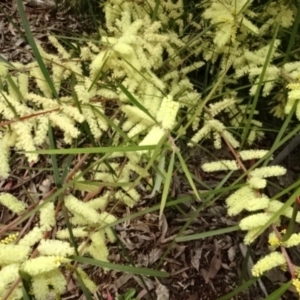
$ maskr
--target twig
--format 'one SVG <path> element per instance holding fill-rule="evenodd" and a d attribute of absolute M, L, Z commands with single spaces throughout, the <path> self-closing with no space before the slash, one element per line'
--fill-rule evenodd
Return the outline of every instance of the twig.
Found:
<path fill-rule="evenodd" d="M 284 256 L 287 263 L 288 268 L 292 279 L 296 278 L 295 277 L 295 274 L 293 265 L 290 259 L 285 247 L 281 245 L 281 251 Z M 282 239 L 281 236 L 281 235 L 275 225 L 273 223 L 272 228 L 277 238 L 280 240 Z"/>

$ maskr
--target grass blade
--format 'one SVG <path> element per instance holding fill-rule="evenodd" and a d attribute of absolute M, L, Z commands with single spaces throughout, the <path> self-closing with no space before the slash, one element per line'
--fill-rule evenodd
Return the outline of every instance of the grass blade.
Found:
<path fill-rule="evenodd" d="M 30 25 L 27 19 L 22 0 L 17 0 L 17 5 L 18 9 L 21 19 L 26 35 L 28 42 L 31 47 L 34 54 L 36 60 L 41 70 L 41 71 L 51 90 L 58 103 L 60 103 L 59 97 L 52 80 L 40 53 L 30 29 Z"/>
<path fill-rule="evenodd" d="M 148 150 L 154 150 L 156 147 L 156 145 L 147 145 L 143 146 L 129 146 L 103 147 L 99 147 L 77 148 L 61 149 L 49 150 L 43 150 L 31 151 L 27 151 L 28 153 L 47 154 L 80 154 L 105 153 L 126 152 L 132 152 Z"/>
<path fill-rule="evenodd" d="M 12 64 L 12 63 L 7 60 L 1 55 L 0 56 L 0 62 L 2 62 L 8 65 L 9 65 L 10 68 L 15 69 L 17 68 Z"/>
<path fill-rule="evenodd" d="M 83 257 L 79 256 L 72 256 L 71 258 L 72 260 L 91 265 L 93 265 L 117 271 L 125 272 L 135 274 L 150 276 L 161 277 L 169 277 L 169 275 L 167 272 L 159 271 L 147 268 L 127 266 L 123 265 L 100 261 L 90 258 Z"/>
<path fill-rule="evenodd" d="M 180 152 L 178 151 L 176 151 L 176 153 L 179 159 L 182 169 L 183 170 L 188 181 L 195 195 L 199 201 L 201 200 L 197 189 L 192 178 L 192 176 L 188 169 L 188 168 Z"/>
<path fill-rule="evenodd" d="M 53 170 L 54 177 L 54 181 L 57 187 L 61 189 L 62 185 L 61 179 L 59 174 L 59 170 L 57 162 L 56 155 L 55 154 L 51 154 L 51 159 Z M 48 133 L 50 148 L 54 149 L 56 148 L 56 144 L 52 128 L 50 122 L 48 122 Z"/>
<path fill-rule="evenodd" d="M 74 271 L 76 275 L 77 280 L 83 293 L 85 297 L 85 299 L 89 300 L 93 300 L 93 298 L 90 292 L 86 286 L 79 273 L 76 269 L 75 267 Z"/>
<path fill-rule="evenodd" d="M 160 0 L 156 0 L 156 4 L 154 10 L 152 14 L 152 22 L 155 22 L 157 18 L 158 11 L 160 4 Z"/>
<path fill-rule="evenodd" d="M 291 286 L 292 282 L 290 281 L 284 284 L 279 288 L 267 297 L 266 296 L 265 300 L 276 300 L 280 299 L 280 296 L 284 294 L 287 289 Z"/>
<path fill-rule="evenodd" d="M 152 119 L 156 124 L 156 120 L 143 105 L 141 105 L 138 101 L 128 90 L 124 85 L 120 84 L 119 83 L 119 87 L 122 91 L 128 98 L 132 104 L 133 104 L 137 107 Z"/>
<path fill-rule="evenodd" d="M 172 176 L 174 167 L 175 151 L 173 151 L 171 155 L 170 163 L 169 164 L 168 169 L 165 180 L 162 196 L 161 200 L 160 207 L 159 219 L 161 220 L 163 213 L 167 200 L 168 195 L 169 193 Z"/>
<path fill-rule="evenodd" d="M 194 240 L 202 239 L 204 238 L 222 234 L 231 232 L 239 230 L 241 228 L 237 225 L 234 226 L 211 231 L 195 234 L 186 236 L 182 236 L 175 239 L 176 242 L 184 242 Z"/>
<path fill-rule="evenodd" d="M 299 28 L 300 16 L 300 3 L 298 0 L 297 2 L 298 6 L 296 10 L 297 12 L 293 26 L 293 28 L 289 39 L 288 40 L 288 46 L 285 52 L 285 56 L 283 61 L 282 64 L 283 65 L 287 62 L 292 49 L 295 43 L 297 37 L 299 33 L 298 32 Z"/>
<path fill-rule="evenodd" d="M 261 89 L 263 84 L 264 77 L 266 73 L 267 67 L 268 67 L 272 57 L 272 54 L 278 32 L 280 26 L 281 25 L 277 24 L 272 40 L 270 44 L 268 52 L 263 66 L 261 74 L 260 74 L 255 95 L 253 100 L 251 103 L 251 110 L 249 115 L 247 118 L 247 123 L 244 128 L 242 138 L 241 144 L 240 148 L 242 149 L 245 142 L 247 140 L 248 134 L 250 130 L 251 122 L 253 118 L 260 94 Z"/>
<path fill-rule="evenodd" d="M 224 300 L 233 299 L 234 296 L 243 291 L 255 283 L 258 279 L 258 278 L 253 277 L 255 278 L 252 278 L 243 284 L 236 288 L 231 292 L 217 299 L 218 300 Z"/>
<path fill-rule="evenodd" d="M 261 227 L 261 228 L 256 234 L 257 237 L 263 233 L 266 229 L 268 227 L 272 224 L 278 220 L 278 219 L 286 209 L 290 207 L 295 201 L 296 197 L 300 194 L 300 186 L 290 197 L 276 213 L 274 213 L 274 214 L 265 225 Z"/>
<path fill-rule="evenodd" d="M 27 289 L 24 284 L 24 281 L 22 287 L 22 292 L 23 300 L 32 300 L 31 296 L 30 295 L 30 289 Z"/>
<path fill-rule="evenodd" d="M 22 282 L 22 291 L 23 299 L 26 300 L 32 300 L 30 284 L 31 282 L 31 276 L 27 273 L 21 270 L 19 270 L 19 275 Z"/>
<path fill-rule="evenodd" d="M 21 99 L 22 102 L 25 103 L 25 100 L 23 96 L 20 91 L 20 90 L 17 85 L 9 74 L 8 73 L 6 77 L 8 82 L 11 86 L 14 91 L 17 95 L 19 99 Z"/>
<path fill-rule="evenodd" d="M 164 178 L 163 173 L 164 175 L 165 161 L 165 154 L 161 155 L 158 166 L 158 168 L 155 179 L 154 186 L 152 190 L 152 192 L 150 196 L 149 197 L 150 199 L 153 198 L 156 192 L 159 192 L 162 182 Z"/>

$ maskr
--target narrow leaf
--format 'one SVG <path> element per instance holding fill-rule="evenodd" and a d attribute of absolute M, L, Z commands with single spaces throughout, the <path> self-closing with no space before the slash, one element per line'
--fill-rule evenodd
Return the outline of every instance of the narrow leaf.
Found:
<path fill-rule="evenodd" d="M 178 242 L 184 242 L 194 240 L 204 239 L 204 238 L 213 236 L 236 231 L 240 230 L 239 226 L 237 224 L 236 226 L 215 230 L 210 231 L 196 234 L 185 236 L 179 237 L 175 239 L 177 243 Z"/>
<path fill-rule="evenodd" d="M 119 83 L 119 87 L 122 91 L 128 98 L 132 104 L 133 104 L 146 114 L 153 120 L 154 120 L 156 124 L 156 120 L 143 105 L 140 104 L 138 100 L 134 97 L 124 85 L 120 84 Z"/>
<path fill-rule="evenodd" d="M 148 150 L 154 150 L 156 147 L 156 145 L 145 145 L 143 146 L 130 146 L 102 147 L 96 147 L 80 148 L 76 148 L 48 150 L 27 151 L 27 153 L 48 154 L 79 154 L 86 153 L 84 154 L 93 153 L 105 153 L 126 152 L 132 152 Z"/>
<path fill-rule="evenodd" d="M 79 273 L 76 269 L 74 269 L 75 275 L 76 273 L 77 280 L 83 293 L 85 297 L 85 299 L 89 300 L 93 300 L 93 298 L 90 292 L 86 286 Z"/>
<path fill-rule="evenodd" d="M 153 198 L 156 192 L 159 192 L 164 176 L 163 177 L 165 165 L 165 154 L 162 154 L 159 161 L 158 170 L 156 174 L 154 185 L 151 195 L 149 197 L 150 199 Z"/>
<path fill-rule="evenodd" d="M 241 144 L 241 148 L 242 148 L 248 136 L 248 134 L 250 130 L 251 123 L 255 112 L 260 94 L 261 89 L 264 82 L 264 79 L 267 69 L 272 58 L 272 54 L 279 28 L 279 24 L 277 24 L 272 40 L 270 44 L 268 52 L 260 75 L 259 78 L 255 95 L 253 100 L 251 104 L 251 108 L 249 116 L 247 118 L 247 123 L 245 127 L 243 132 Z"/>
<path fill-rule="evenodd" d="M 172 178 L 173 171 L 174 165 L 175 151 L 173 151 L 171 157 L 165 181 L 164 185 L 163 192 L 160 205 L 160 211 L 159 215 L 160 221 L 163 214 L 164 209 L 166 204 L 167 198 L 169 194 L 170 186 Z"/>
<path fill-rule="evenodd" d="M 169 275 L 167 272 L 159 271 L 147 268 L 127 266 L 125 265 L 116 264 L 107 262 L 99 261 L 94 259 L 78 256 L 71 256 L 71 260 L 72 259 L 79 262 L 91 265 L 99 266 L 100 267 L 118 271 L 130 273 L 135 274 L 150 276 L 159 277 L 169 277 Z"/>
<path fill-rule="evenodd" d="M 293 283 L 290 281 L 284 284 L 267 297 L 266 296 L 265 300 L 276 300 L 280 299 L 280 295 L 281 297 L 287 290 L 291 285 Z"/>
<path fill-rule="evenodd" d="M 28 42 L 31 47 L 37 62 L 40 68 L 42 73 L 50 88 L 57 101 L 60 102 L 59 97 L 52 80 L 47 69 L 42 57 L 39 51 L 33 36 L 30 29 L 30 25 L 26 17 L 26 13 L 24 9 L 23 2 L 22 0 L 17 0 L 17 5 L 19 13 L 21 18 L 22 24 L 24 28 Z"/>
<path fill-rule="evenodd" d="M 257 278 L 251 278 L 251 279 L 241 285 L 233 290 L 233 291 L 217 299 L 218 300 L 226 300 L 233 299 L 234 296 L 245 290 L 252 285 L 259 279 Z"/>
<path fill-rule="evenodd" d="M 199 201 L 201 200 L 197 189 L 192 178 L 192 176 L 181 154 L 179 151 L 176 151 L 176 153 L 178 157 L 183 171 L 184 171 L 186 178 L 187 178 L 190 185 L 195 195 Z"/>

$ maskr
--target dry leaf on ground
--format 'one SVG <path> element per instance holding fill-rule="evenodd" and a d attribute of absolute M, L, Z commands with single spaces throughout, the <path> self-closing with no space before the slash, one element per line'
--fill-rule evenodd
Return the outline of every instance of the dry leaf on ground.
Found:
<path fill-rule="evenodd" d="M 161 285 L 163 284 L 158 283 L 158 285 L 156 289 L 157 300 L 169 300 L 169 290 L 165 287 L 167 286 Z"/>

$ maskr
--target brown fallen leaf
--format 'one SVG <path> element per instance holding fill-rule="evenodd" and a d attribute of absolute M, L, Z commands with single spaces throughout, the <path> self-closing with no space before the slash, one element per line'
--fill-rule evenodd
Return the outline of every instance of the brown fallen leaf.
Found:
<path fill-rule="evenodd" d="M 169 291 L 166 286 L 162 285 L 163 284 L 158 283 L 158 285 L 155 292 L 156 292 L 157 298 L 155 299 L 160 300 L 169 300 Z"/>
<path fill-rule="evenodd" d="M 136 230 L 141 231 L 147 233 L 151 233 L 151 231 L 148 225 L 143 223 L 138 223 L 136 224 L 131 224 L 129 228 L 131 230 Z"/>
<path fill-rule="evenodd" d="M 202 268 L 201 267 L 200 272 L 205 281 L 205 283 L 207 283 L 211 280 L 210 279 L 208 276 L 208 271 L 206 269 Z"/>
<path fill-rule="evenodd" d="M 149 254 L 149 264 L 151 265 L 156 261 L 162 256 L 162 249 L 159 248 L 155 248 L 151 250 Z"/>
<path fill-rule="evenodd" d="M 236 254 L 236 250 L 234 246 L 233 246 L 229 248 L 227 252 L 228 254 L 228 259 L 232 262 L 235 258 Z"/>
<path fill-rule="evenodd" d="M 188 298 L 187 300 L 198 300 L 199 298 L 198 292 L 195 293 Z"/>
<path fill-rule="evenodd" d="M 192 266 L 198 271 L 199 271 L 199 267 L 202 254 L 203 247 L 201 247 L 195 250 L 195 254 L 192 256 L 191 261 Z"/>
<path fill-rule="evenodd" d="M 221 267 L 222 262 L 219 256 L 215 254 L 210 263 L 210 265 L 209 270 L 207 275 L 207 279 L 204 281 L 207 283 L 209 282 L 209 278 L 210 279 L 216 278 L 215 277 L 219 271 Z"/>
<path fill-rule="evenodd" d="M 40 183 L 38 187 L 39 191 L 41 191 L 43 195 L 45 195 L 49 192 L 51 185 L 52 182 L 50 178 L 47 178 L 45 179 Z"/>
<path fill-rule="evenodd" d="M 159 226 L 161 229 L 161 235 L 159 239 L 159 240 L 162 244 L 165 239 L 165 236 L 168 230 L 168 223 L 165 215 L 163 213 L 160 220 L 160 226 Z"/>
<path fill-rule="evenodd" d="M 123 285 L 127 283 L 127 281 L 131 279 L 133 277 L 132 274 L 125 274 L 121 275 L 116 281 L 115 279 L 114 286 L 117 290 L 123 286 Z"/>

